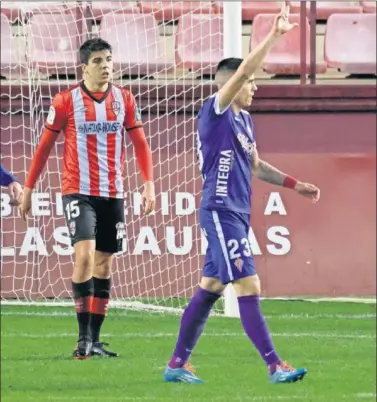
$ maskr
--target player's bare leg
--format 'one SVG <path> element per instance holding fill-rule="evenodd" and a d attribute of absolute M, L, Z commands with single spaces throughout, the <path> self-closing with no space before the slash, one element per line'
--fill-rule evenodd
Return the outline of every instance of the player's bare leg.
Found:
<path fill-rule="evenodd" d="M 282 361 L 275 350 L 270 333 L 261 309 L 260 302 L 260 295 L 261 291 L 260 282 L 258 275 L 253 275 L 238 280 L 233 283 L 234 288 L 238 298 L 241 321 L 245 332 L 256 348 L 265 362 L 269 371 L 269 381 L 273 383 L 294 382 L 298 380 L 302 380 L 307 373 L 307 369 L 295 369 Z"/>
<path fill-rule="evenodd" d="M 95 250 L 95 240 L 83 240 L 78 242 L 74 245 L 75 253 L 75 263 L 72 278 L 72 289 L 75 302 L 77 318 L 79 330 L 79 336 L 77 346 L 73 353 L 74 358 L 79 360 L 88 359 L 92 347 L 92 343 L 90 331 L 90 313 L 93 296 L 93 283 L 92 276 L 94 264 Z"/>
<path fill-rule="evenodd" d="M 111 269 L 113 257 L 111 253 L 107 253 L 96 250 L 95 255 L 95 259 L 93 271 L 93 285 L 94 289 L 93 300 L 91 307 L 91 314 L 90 327 L 93 344 L 91 352 L 91 356 L 112 357 L 118 357 L 118 354 L 107 350 L 103 347 L 108 345 L 100 341 L 100 331 L 105 318 L 110 297 L 111 281 Z"/>
<path fill-rule="evenodd" d="M 164 375 L 165 381 L 180 382 L 202 383 L 203 381 L 198 378 L 191 367 L 188 363 L 189 358 L 197 342 L 203 331 L 211 310 L 213 306 L 222 294 L 224 287 L 221 282 L 214 278 L 203 277 L 199 287 L 187 306 L 182 316 L 181 321 L 178 339 L 175 349 Z"/>

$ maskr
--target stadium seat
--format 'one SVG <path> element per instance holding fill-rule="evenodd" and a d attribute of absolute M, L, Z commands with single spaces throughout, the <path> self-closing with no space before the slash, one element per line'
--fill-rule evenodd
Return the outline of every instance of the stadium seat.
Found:
<path fill-rule="evenodd" d="M 100 20 L 105 14 L 109 13 L 132 14 L 136 14 L 141 13 L 135 1 L 108 1 L 104 2 L 92 1 L 92 15 L 95 20 Z"/>
<path fill-rule="evenodd" d="M 209 14 L 214 12 L 213 6 L 210 1 L 142 1 L 138 2 L 141 12 L 147 14 L 153 14 L 156 20 L 161 21 L 166 21 L 178 19 L 181 16 L 188 13 L 203 14 Z"/>
<path fill-rule="evenodd" d="M 260 14 L 264 14 L 271 13 L 276 14 L 280 11 L 282 3 L 281 1 L 252 1 L 242 0 L 242 21 L 252 21 L 256 15 Z M 223 13 L 223 0 L 219 0 L 214 2 L 214 6 L 217 13 Z"/>
<path fill-rule="evenodd" d="M 26 3 L 26 5 L 22 7 L 24 15 L 29 18 L 34 15 L 39 14 L 49 14 L 60 13 L 64 12 L 65 7 L 65 3 L 61 1 L 47 2 L 35 2 L 33 1 L 29 3 Z"/>
<path fill-rule="evenodd" d="M 284 75 L 299 75 L 301 71 L 300 40 L 300 29 L 296 28 L 282 37 L 273 48 L 266 57 L 263 64 L 263 70 L 269 74 Z M 250 42 L 250 51 L 260 43 L 266 36 L 271 29 L 275 17 L 271 14 L 258 14 L 254 20 Z M 307 73 L 310 73 L 310 31 L 308 18 L 306 24 L 306 57 Z M 317 61 L 316 70 L 317 74 L 326 72 L 326 64 L 322 61 Z M 289 17 L 292 22 L 300 23 L 300 15 L 294 14 Z"/>
<path fill-rule="evenodd" d="M 74 16 L 62 13 L 60 14 L 37 14 L 32 17 L 30 21 L 30 43 L 31 47 L 30 54 L 30 58 L 32 63 L 41 73 L 49 75 L 63 75 L 75 74 L 78 58 L 78 50 L 79 46 L 77 25 Z"/>
<path fill-rule="evenodd" d="M 12 35 L 10 22 L 6 15 L 1 14 L 1 21 L 0 19 L 1 27 L 1 76 L 8 78 L 15 76 L 19 76 L 26 73 L 25 47 L 17 47 L 14 39 Z"/>
<path fill-rule="evenodd" d="M 173 60 L 167 60 L 160 38 L 158 27 L 156 21 L 152 15 L 142 14 L 131 15 L 129 14 L 107 14 L 102 19 L 99 33 L 100 37 L 109 42 L 113 47 L 113 56 L 115 76 L 135 75 L 138 76 L 154 76 L 154 74 L 169 71 L 174 65 Z"/>
<path fill-rule="evenodd" d="M 223 56 L 223 50 L 222 35 L 223 29 L 222 19 L 219 15 L 203 16 L 192 14 L 188 14 L 182 16 L 179 20 L 175 41 L 175 58 L 177 66 L 187 68 L 201 75 L 206 74 L 214 74 L 217 65 Z"/>
<path fill-rule="evenodd" d="M 330 15 L 337 13 L 337 14 L 342 13 L 362 13 L 362 8 L 359 1 L 316 1 L 317 15 L 317 20 L 327 20 Z M 290 1 L 291 12 L 294 14 L 300 14 L 300 1 Z M 307 10 L 310 6 L 309 0 L 307 3 Z"/>
<path fill-rule="evenodd" d="M 361 3 L 363 10 L 364 13 L 376 13 L 376 7 L 377 5 L 376 1 L 361 1 Z"/>
<path fill-rule="evenodd" d="M 22 4 L 20 4 L 21 2 L 2 1 L 1 4 L 1 14 L 5 15 L 9 21 L 13 23 L 17 20 L 22 18 L 22 13 L 21 8 Z"/>
<path fill-rule="evenodd" d="M 334 14 L 328 19 L 325 37 L 325 59 L 329 66 L 350 74 L 376 74 L 376 16 L 371 14 L 357 14 L 353 15 L 347 14 Z"/>
<path fill-rule="evenodd" d="M 43 13 L 49 14 L 54 13 L 59 13 L 64 12 L 64 2 L 47 2 L 30 1 L 32 2 L 18 1 L 13 2 L 7 1 L 1 1 L 1 13 L 7 16 L 9 20 L 13 23 L 17 20 L 24 20 L 29 18 L 33 15 Z"/>
<path fill-rule="evenodd" d="M 27 2 L 25 1 L 7 2 L 1 1 L 1 12 L 4 14 L 13 22 L 18 19 L 23 20 L 28 19 L 37 14 L 46 14 L 59 13 L 64 12 L 65 8 L 64 2 L 59 1 L 49 2 L 33 1 Z"/>

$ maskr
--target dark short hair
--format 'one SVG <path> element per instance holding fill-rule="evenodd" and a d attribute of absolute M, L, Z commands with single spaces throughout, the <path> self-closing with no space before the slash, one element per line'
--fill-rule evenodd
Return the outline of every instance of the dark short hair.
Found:
<path fill-rule="evenodd" d="M 237 71 L 237 70 L 243 61 L 243 59 L 239 58 L 225 58 L 220 61 L 217 67 L 216 73 L 219 72 L 233 72 Z"/>
<path fill-rule="evenodd" d="M 86 41 L 82 44 L 79 51 L 80 53 L 80 59 L 81 63 L 86 64 L 88 64 L 91 54 L 96 51 L 100 51 L 107 50 L 111 53 L 112 53 L 112 47 L 109 43 L 104 40 L 100 38 L 94 38 Z"/>

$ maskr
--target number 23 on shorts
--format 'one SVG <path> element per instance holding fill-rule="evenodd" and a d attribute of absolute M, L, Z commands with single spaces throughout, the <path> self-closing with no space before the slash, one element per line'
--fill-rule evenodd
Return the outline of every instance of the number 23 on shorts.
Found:
<path fill-rule="evenodd" d="M 242 257 L 240 256 L 248 257 L 252 256 L 252 254 L 249 240 L 247 238 L 243 238 L 239 241 L 236 239 L 232 239 L 228 240 L 227 245 L 227 246 L 229 253 L 229 258 L 232 260 L 236 259 Z"/>

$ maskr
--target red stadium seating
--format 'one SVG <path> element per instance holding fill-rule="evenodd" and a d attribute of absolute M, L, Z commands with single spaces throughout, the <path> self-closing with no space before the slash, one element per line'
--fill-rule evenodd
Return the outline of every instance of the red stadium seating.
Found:
<path fill-rule="evenodd" d="M 91 4 L 91 9 L 89 10 L 89 1 L 82 1 L 82 8 L 83 12 L 81 13 L 79 18 L 85 18 L 85 16 L 92 19 L 96 21 L 100 21 L 104 15 L 109 13 L 132 14 L 136 14 L 141 13 L 137 5 L 136 1 L 92 1 Z M 76 11 L 79 4 L 75 1 L 70 1 L 65 3 L 65 12 L 72 15 L 76 16 Z"/>
<path fill-rule="evenodd" d="M 92 1 L 92 15 L 95 20 L 101 20 L 102 16 L 108 13 L 134 14 L 141 13 L 135 1 L 108 1 L 104 2 Z"/>
<path fill-rule="evenodd" d="M 113 47 L 113 56 L 115 75 L 120 76 L 124 75 L 151 76 L 159 72 L 165 72 L 174 66 L 173 60 L 167 60 L 161 44 L 158 27 L 156 21 L 152 15 L 136 14 L 137 15 L 123 14 L 107 14 L 102 19 L 100 30 L 100 37 L 109 42 Z"/>
<path fill-rule="evenodd" d="M 63 14 L 38 14 L 33 16 L 30 21 L 30 36 L 31 52 L 30 57 L 33 64 L 41 72 L 48 75 L 59 74 L 75 74 L 76 70 L 79 44 L 77 26 L 74 16 L 62 13 Z"/>
<path fill-rule="evenodd" d="M 14 39 L 12 36 L 10 22 L 7 17 L 1 13 L 1 75 L 8 78 L 12 77 L 16 75 L 23 75 L 26 71 L 26 61 L 25 57 L 24 48 L 16 48 Z"/>
<path fill-rule="evenodd" d="M 18 2 L 2 1 L 1 4 L 1 13 L 7 16 L 9 20 L 13 22 L 18 19 L 23 20 L 29 18 L 33 15 L 43 13 L 49 14 L 54 13 L 59 13 L 64 12 L 65 8 L 63 2 L 42 2 L 38 1 L 24 2 L 16 1 Z"/>
<path fill-rule="evenodd" d="M 143 1 L 138 2 L 138 3 L 142 13 L 149 14 L 153 14 L 157 21 L 167 21 L 177 19 L 181 16 L 188 13 L 205 14 L 209 14 L 214 12 L 213 6 L 210 1 Z"/>
<path fill-rule="evenodd" d="M 376 1 L 361 1 L 361 4 L 363 8 L 363 12 L 366 13 L 376 13 L 376 8 L 377 4 Z"/>
<path fill-rule="evenodd" d="M 296 28 L 279 39 L 277 43 L 266 57 L 263 66 L 263 70 L 270 74 L 289 75 L 299 75 L 301 71 L 300 43 L 300 29 Z M 255 47 L 263 40 L 270 30 L 274 21 L 274 15 L 270 14 L 259 14 L 254 20 L 250 42 L 250 51 Z M 307 72 L 310 73 L 310 32 L 309 23 L 307 19 L 306 28 L 307 33 L 306 38 L 307 43 L 306 48 L 306 54 Z M 317 74 L 326 72 L 326 64 L 322 61 L 317 61 L 316 70 Z M 294 14 L 289 18 L 293 22 L 300 23 L 300 15 Z"/>
<path fill-rule="evenodd" d="M 317 20 L 327 20 L 329 16 L 335 13 L 362 13 L 362 8 L 359 1 L 316 1 L 317 15 Z M 293 13 L 300 13 L 300 1 L 290 1 L 291 11 Z M 307 3 L 307 7 L 309 10 L 310 4 L 309 0 Z"/>
<path fill-rule="evenodd" d="M 175 58 L 177 66 L 187 68 L 201 74 L 214 74 L 217 65 L 223 56 L 223 51 L 222 34 L 223 30 L 222 17 L 217 15 L 207 16 L 203 16 L 192 14 L 188 14 L 182 16 L 179 20 L 175 41 Z"/>
<path fill-rule="evenodd" d="M 47 14 L 60 13 L 64 12 L 65 8 L 64 2 L 31 2 L 29 3 L 25 3 L 29 5 L 28 6 L 28 7 L 23 6 L 23 12 L 26 17 L 29 18 L 34 15 L 39 14 Z"/>
<path fill-rule="evenodd" d="M 22 12 L 19 4 L 14 2 L 8 1 L 2 1 L 1 4 L 1 14 L 5 15 L 9 21 L 13 22 L 17 20 L 22 18 Z"/>
<path fill-rule="evenodd" d="M 334 14 L 328 19 L 325 40 L 325 59 L 329 66 L 351 74 L 376 74 L 376 16 L 371 14 L 357 14 L 353 15 L 345 14 Z"/>
<path fill-rule="evenodd" d="M 254 1 L 242 0 L 242 21 L 252 21 L 257 14 L 262 14 L 271 13 L 276 14 L 281 10 L 282 1 Z M 219 0 L 214 2 L 214 6 L 217 13 L 223 13 L 223 0 Z"/>

